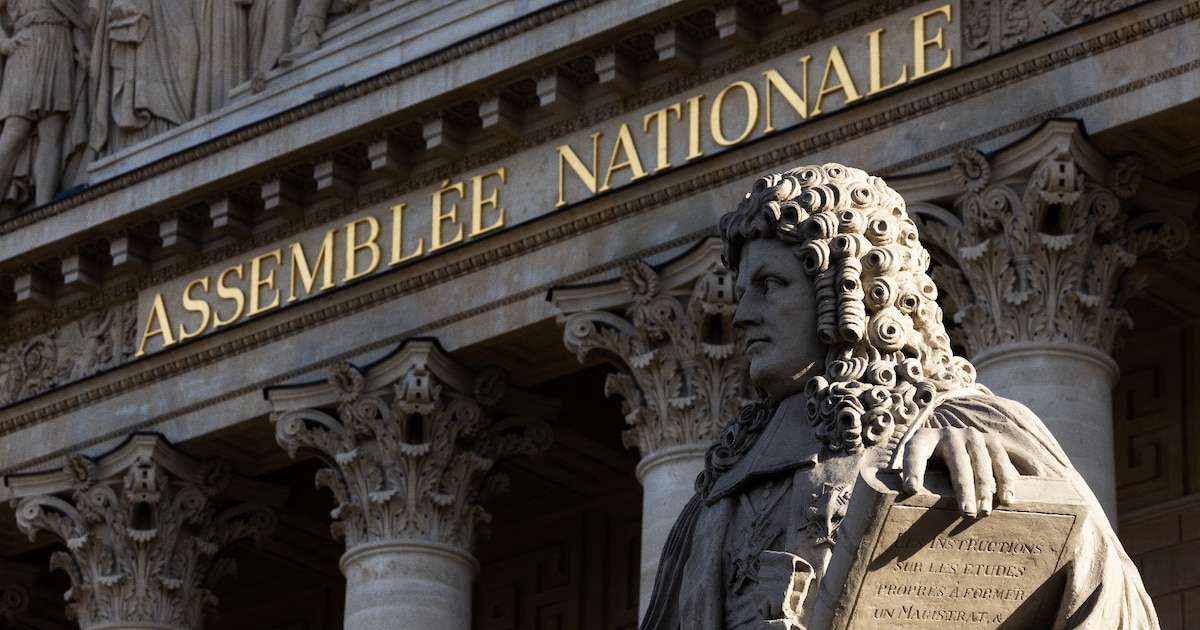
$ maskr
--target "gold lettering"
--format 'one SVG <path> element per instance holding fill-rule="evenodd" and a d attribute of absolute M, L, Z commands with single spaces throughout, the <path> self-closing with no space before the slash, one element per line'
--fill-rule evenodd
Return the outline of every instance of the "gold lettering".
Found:
<path fill-rule="evenodd" d="M 809 63 L 812 59 L 811 55 L 806 55 L 799 60 L 802 76 L 802 95 L 798 95 L 792 87 L 781 75 L 778 71 L 771 69 L 763 73 L 766 80 L 765 90 L 766 122 L 763 132 L 770 133 L 776 130 L 773 118 L 773 111 L 772 88 L 779 92 L 798 115 L 803 119 L 807 119 L 807 98 L 809 86 L 808 75 Z"/>
<path fill-rule="evenodd" d="M 619 130 L 617 139 L 614 145 L 603 184 L 599 191 L 606 191 L 611 189 L 611 178 L 614 172 L 628 167 L 632 172 L 631 182 L 646 177 L 647 173 L 642 166 L 638 153 L 632 139 L 630 130 L 627 124 L 622 124 Z M 622 152 L 626 157 L 625 161 L 617 163 L 617 158 Z"/>
<path fill-rule="evenodd" d="M 868 96 L 900 86 L 908 81 L 908 64 L 902 64 L 902 70 L 898 79 L 886 86 L 882 85 L 882 64 L 881 37 L 885 30 L 881 28 L 868 33 L 870 60 L 870 88 Z"/>
<path fill-rule="evenodd" d="M 392 225 L 392 243 L 391 250 L 392 254 L 389 265 L 393 266 L 421 256 L 424 252 L 424 247 L 425 241 L 423 237 L 419 238 L 415 250 L 407 255 L 402 255 L 403 241 L 403 212 L 406 206 L 405 202 L 392 207 L 393 220 Z"/>
<path fill-rule="evenodd" d="M 757 122 L 759 111 L 758 95 L 755 89 L 750 83 L 743 81 L 737 81 L 725 87 L 715 96 L 710 114 L 710 132 L 714 140 L 721 146 L 730 146 L 740 143 L 748 138 Z M 745 92 L 747 101 L 746 122 L 744 130 L 737 138 L 730 140 L 725 137 L 722 126 L 722 108 L 726 95 L 735 88 L 740 88 Z"/>
<path fill-rule="evenodd" d="M 264 278 L 262 274 L 264 260 L 273 259 L 277 265 L 282 265 L 282 249 L 277 249 L 271 252 L 252 258 L 250 262 L 250 308 L 246 317 L 251 317 L 268 310 L 278 307 L 280 303 L 280 292 L 275 286 L 275 270 L 271 269 Z M 261 306 L 261 295 L 260 290 L 263 286 L 274 290 L 274 297 L 270 303 L 265 306 Z"/>
<path fill-rule="evenodd" d="M 450 192 L 457 192 L 460 198 L 465 198 L 465 185 L 462 181 L 450 186 L 450 179 L 442 181 L 442 187 L 431 195 L 432 205 L 432 228 L 430 253 L 451 245 L 457 244 L 463 240 L 463 226 L 458 223 L 458 202 L 452 202 L 448 211 L 443 211 L 443 197 Z M 455 236 L 448 241 L 443 241 L 443 224 L 447 220 L 458 227 Z"/>
<path fill-rule="evenodd" d="M 372 273 L 377 269 L 381 261 L 382 253 L 377 243 L 380 231 L 379 221 L 374 216 L 367 216 L 345 224 L 346 242 L 345 260 L 346 266 L 343 281 L 348 282 Z M 365 249 L 370 251 L 370 262 L 362 272 L 357 270 L 358 252 Z M 367 237 L 363 242 L 358 242 L 358 228 L 359 224 L 366 224 L 369 228 Z"/>
<path fill-rule="evenodd" d="M 592 166 L 590 170 L 575 153 L 568 144 L 557 147 L 558 157 L 558 180 L 559 196 L 555 207 L 560 207 L 567 204 L 565 197 L 565 181 L 563 165 L 565 161 L 593 195 L 597 192 L 598 174 L 598 159 L 599 139 L 603 133 L 597 132 L 591 135 L 593 148 L 592 155 Z"/>
<path fill-rule="evenodd" d="M 183 341 L 200 335 L 210 324 L 212 312 L 208 302 L 202 299 L 196 299 L 191 296 L 193 288 L 199 286 L 205 293 L 209 291 L 210 278 L 206 276 L 189 282 L 182 295 L 182 303 L 184 310 L 201 314 L 201 323 L 189 333 L 181 322 L 178 327 L 179 341 Z"/>
<path fill-rule="evenodd" d="M 471 181 L 472 191 L 472 228 L 469 236 L 473 237 L 503 227 L 505 223 L 506 211 L 499 203 L 499 187 L 493 188 L 489 197 L 483 197 L 484 182 L 487 177 L 498 176 L 502 185 L 507 183 L 507 170 L 504 166 L 494 171 L 473 177 Z M 490 226 L 483 227 L 483 218 L 484 208 L 488 205 L 498 210 L 497 218 Z"/>
<path fill-rule="evenodd" d="M 688 109 L 688 144 L 689 150 L 686 160 L 690 161 L 697 158 L 703 157 L 703 152 L 701 144 L 701 133 L 700 129 L 701 117 L 701 102 L 704 98 L 702 94 L 697 96 L 687 99 Z"/>
<path fill-rule="evenodd" d="M 316 259 L 310 267 L 301 243 L 297 242 L 290 245 L 290 257 L 291 261 L 289 277 L 289 296 L 286 302 L 291 303 L 298 299 L 296 288 L 298 276 L 306 294 L 311 295 L 316 279 L 318 265 L 322 270 L 322 283 L 319 289 L 323 291 L 334 287 L 334 271 L 335 243 L 337 228 L 326 233 Z"/>
<path fill-rule="evenodd" d="M 677 120 L 682 120 L 682 107 L 680 103 L 676 103 L 648 114 L 644 118 L 643 131 L 649 132 L 652 120 L 656 122 L 657 156 L 655 173 L 672 167 L 669 160 L 669 119 L 668 114 L 674 113 Z"/>
<path fill-rule="evenodd" d="M 840 50 L 838 46 L 833 46 L 830 51 L 817 99 L 810 116 L 815 116 L 821 113 L 822 102 L 824 97 L 834 92 L 844 91 L 846 96 L 844 104 L 848 105 L 862 98 L 854 84 Z M 837 74 L 838 83 L 830 87 L 829 82 L 832 71 Z"/>
<path fill-rule="evenodd" d="M 914 57 L 914 69 L 912 80 L 916 80 L 951 68 L 953 64 L 953 50 L 945 48 L 943 28 L 938 26 L 935 35 L 931 38 L 926 38 L 926 20 L 939 14 L 944 15 L 948 24 L 953 22 L 951 5 L 947 4 L 935 9 L 931 10 L 911 18 L 913 25 Z M 933 45 L 946 52 L 946 57 L 942 64 L 932 70 L 927 70 L 926 49 Z"/>
<path fill-rule="evenodd" d="M 140 357 L 144 355 L 147 342 L 152 336 L 161 336 L 163 340 L 162 347 L 164 349 L 177 342 L 171 332 L 171 327 L 161 293 L 156 293 L 139 348 L 134 357 Z M 157 328 L 151 328 L 157 323 Z"/>
<path fill-rule="evenodd" d="M 234 313 L 227 319 L 222 320 L 218 314 L 214 314 L 213 326 L 214 330 L 230 324 L 240 318 L 245 308 L 245 296 L 243 291 L 235 286 L 231 287 L 225 281 L 231 272 L 235 272 L 239 280 L 243 278 L 244 268 L 243 263 L 239 265 L 225 269 L 218 276 L 216 291 L 219 297 L 233 301 L 237 304 Z"/>

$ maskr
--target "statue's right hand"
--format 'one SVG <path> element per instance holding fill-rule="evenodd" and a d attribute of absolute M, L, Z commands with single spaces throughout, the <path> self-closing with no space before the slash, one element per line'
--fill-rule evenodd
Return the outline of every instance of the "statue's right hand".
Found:
<path fill-rule="evenodd" d="M 971 427 L 923 427 L 916 430 L 905 447 L 902 472 L 903 485 L 906 492 L 915 494 L 923 488 L 924 476 L 930 459 L 940 459 L 947 468 L 962 514 L 968 517 L 985 516 L 991 512 L 994 504 L 1010 505 L 1015 497 L 1015 488 L 1018 472 L 998 435 Z"/>

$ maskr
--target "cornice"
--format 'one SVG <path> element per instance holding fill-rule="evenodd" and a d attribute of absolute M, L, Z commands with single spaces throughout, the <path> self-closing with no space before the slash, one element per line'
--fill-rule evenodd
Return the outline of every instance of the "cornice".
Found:
<path fill-rule="evenodd" d="M 8 327 L 2 335 L 3 339 L 21 338 L 38 333 L 89 312 L 135 296 L 143 289 L 289 237 L 309 229 L 437 183 L 483 165 L 495 162 L 653 103 L 699 85 L 851 29 L 916 4 L 923 0 L 890 0 L 831 21 L 817 28 L 775 41 L 755 51 L 704 68 L 699 72 L 664 82 L 626 98 L 522 136 L 519 140 L 497 145 L 399 183 L 388 185 L 349 201 L 305 213 L 302 218 L 256 233 L 252 238 L 233 242 L 160 268 L 88 298 L 80 299 L 43 316 L 38 316 Z M 133 172 L 96 185 L 66 199 L 35 209 L 0 224 L 0 237 L 15 230 L 97 200 L 110 193 L 163 174 L 257 138 L 461 58 L 594 5 L 602 0 L 576 0 L 452 47 L 288 111 L 275 118 L 256 123 Z"/>
<path fill-rule="evenodd" d="M 203 144 L 187 149 L 133 172 L 93 185 L 70 197 L 32 210 L 0 224 L 1 235 L 98 199 L 117 190 L 152 178 L 265 135 L 436 68 L 485 50 L 507 40 L 598 4 L 604 0 L 571 0 L 539 13 L 516 21 L 463 42 L 289 110 L 275 117 L 248 125 Z M 497 149 L 478 153 L 470 159 L 422 177 L 422 181 L 406 183 L 405 189 L 444 178 L 444 170 L 459 172 L 483 160 L 489 161 L 547 141 L 598 121 L 606 119 L 711 79 L 865 23 L 915 4 L 922 0 L 890 0 L 870 7 L 866 10 L 837 19 L 802 34 L 784 39 L 760 50 L 728 62 L 707 67 L 698 73 L 659 85 L 617 104 L 593 110 L 578 118 L 552 126 Z"/>
<path fill-rule="evenodd" d="M 160 380 L 221 361 L 232 353 L 244 352 L 300 332 L 334 318 L 349 315 L 406 293 L 396 285 L 389 285 L 344 303 L 335 304 L 252 335 L 241 337 L 171 361 L 32 410 L 0 420 L 0 437 L 48 419 L 149 385 Z M 339 363 L 353 361 L 365 354 L 401 343 L 410 338 L 429 334 L 441 328 L 526 299 L 542 299 L 551 287 L 546 283 L 499 299 L 380 338 L 370 343 L 323 359 L 265 380 L 248 384 L 219 396 L 181 407 L 112 432 L 75 442 L 69 449 L 56 451 L 21 463 L 20 469 L 32 469 L 74 452 L 124 437 L 131 432 L 149 430 L 175 417 L 185 415 L 247 395 L 259 395 L 264 388 L 296 381 Z M 694 243 L 716 234 L 716 227 L 711 226 L 561 278 L 560 282 L 573 283 L 616 270 L 629 263 Z M 17 468 L 0 468 L 0 475 L 14 472 Z M 464 273 L 472 270 L 466 265 Z"/>
<path fill-rule="evenodd" d="M 608 206 L 597 207 L 570 220 L 548 225 L 521 238 L 482 249 L 447 265 L 377 288 L 365 294 L 335 293 L 326 298 L 327 306 L 248 335 L 161 363 L 137 373 L 0 420 L 0 436 L 98 401 L 115 397 L 159 379 L 177 375 L 320 324 L 326 324 L 397 297 L 462 276 L 482 266 L 492 266 L 511 258 L 562 242 L 620 220 L 657 208 L 676 199 L 710 190 L 903 122 L 974 98 L 991 91 L 1200 18 L 1200 2 L 1193 2 L 1082 41 L 1049 50 L 1040 56 L 1004 66 L 962 84 L 953 85 L 922 98 L 906 102 L 769 151 Z M 539 286 L 399 333 L 284 374 L 122 429 L 120 433 L 103 435 L 74 445 L 78 448 L 107 441 L 131 431 L 147 429 L 175 417 L 309 374 L 314 370 L 369 352 L 529 297 L 544 295 L 550 286 Z M 643 251 L 556 282 L 571 283 L 654 253 Z M 1164 80 L 1200 66 L 1199 60 L 1142 79 L 1141 87 Z M 663 251 L 689 243 L 715 231 L 710 228 L 669 241 L 656 251 Z M 1137 88 L 1119 85 L 1079 102 L 1098 102 Z M 50 460 L 63 454 L 54 453 L 23 463 L 22 467 Z M 1056 111 L 1036 116 L 1036 122 L 1070 111 Z M 847 109 L 838 116 L 848 120 L 861 108 Z M 879 172 L 896 172 L 894 165 Z"/>

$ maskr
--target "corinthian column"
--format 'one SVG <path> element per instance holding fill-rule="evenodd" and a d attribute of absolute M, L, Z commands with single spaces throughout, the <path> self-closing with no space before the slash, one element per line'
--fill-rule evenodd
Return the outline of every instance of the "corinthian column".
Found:
<path fill-rule="evenodd" d="M 67 545 L 51 557 L 51 568 L 66 571 L 73 585 L 67 594 L 67 614 L 85 630 L 191 630 L 201 628 L 205 609 L 218 603 L 210 588 L 233 568 L 233 561 L 217 556 L 221 550 L 241 539 L 259 540 L 274 530 L 275 516 L 265 507 L 246 503 L 216 511 L 236 494 L 228 468 L 221 460 L 195 461 L 173 448 L 158 434 L 135 434 L 115 450 L 93 460 L 81 455 L 71 456 L 62 470 L 6 477 L 16 502 L 17 525 L 32 538 L 45 531 Z"/>
<path fill-rule="evenodd" d="M 1051 121 L 1029 137 L 989 158 L 976 151 L 960 152 L 949 171 L 899 182 L 914 214 L 922 218 L 921 234 L 937 263 L 933 276 L 942 293 L 945 312 L 953 314 L 955 341 L 965 345 L 983 383 L 999 394 L 1023 402 L 1042 418 L 1100 500 L 1111 521 L 1116 515 L 1112 390 L 1119 372 L 1112 355 L 1120 330 L 1133 324 L 1124 305 L 1144 288 L 1145 277 L 1132 269 L 1141 257 L 1152 252 L 1175 254 L 1186 244 L 1185 203 L 1174 203 L 1161 187 L 1141 180 L 1142 163 L 1133 157 L 1110 162 L 1091 147 L 1076 122 Z M 954 194 L 931 200 L 953 210 L 919 200 L 940 185 L 952 182 Z"/>
<path fill-rule="evenodd" d="M 278 443 L 294 456 L 301 450 L 312 452 L 328 465 L 317 474 L 317 485 L 329 488 L 335 496 L 333 534 L 347 543 L 340 565 L 347 580 L 344 627 L 348 630 L 371 630 L 396 627 L 470 630 L 471 583 L 479 567 L 472 554 L 477 525 L 490 519 L 482 505 L 490 495 L 507 487 L 507 479 L 491 470 L 497 460 L 520 454 L 532 455 L 549 447 L 551 433 L 544 419 L 515 416 L 494 422 L 494 414 L 515 406 L 527 413 L 540 402 L 507 389 L 498 369 L 474 373 L 452 362 L 433 341 L 408 341 L 398 352 L 363 371 L 344 363 L 331 368 L 327 381 L 303 386 L 268 389 Z"/>
<path fill-rule="evenodd" d="M 642 526 L 639 619 L 644 615 L 653 587 L 661 551 L 674 522 L 694 492 L 694 480 L 703 467 L 704 453 L 726 422 L 735 417 L 743 402 L 744 370 L 742 338 L 732 325 L 734 308 L 733 279 L 720 261 L 720 240 L 711 239 L 658 270 L 641 261 L 623 267 L 619 281 L 554 289 L 552 297 L 564 326 L 564 343 L 582 360 L 592 352 L 602 356 L 618 370 L 606 378 L 605 394 L 621 396 L 628 430 L 622 435 L 626 448 L 636 448 L 642 456 L 636 472 L 644 491 Z"/>

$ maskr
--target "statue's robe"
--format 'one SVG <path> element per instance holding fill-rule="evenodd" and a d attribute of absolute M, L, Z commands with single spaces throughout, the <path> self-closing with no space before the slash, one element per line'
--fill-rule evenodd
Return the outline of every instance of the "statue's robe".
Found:
<path fill-rule="evenodd" d="M 187 122 L 194 117 L 201 54 L 196 17 L 196 4 L 191 0 L 98 0 L 94 29 L 89 91 L 95 111 L 89 137 L 89 146 L 98 155 L 115 152 Z"/>
<path fill-rule="evenodd" d="M 753 444 L 737 462 L 716 479 L 704 495 L 696 494 L 683 510 L 664 547 L 656 584 L 641 630 L 729 630 L 753 628 L 805 628 L 836 537 L 836 527 L 861 466 L 881 466 L 893 456 L 883 444 L 853 454 L 835 453 L 817 439 L 804 413 L 803 394 L 782 402 Z M 980 388 L 958 392 L 941 400 L 918 426 L 965 426 L 999 435 L 1020 473 L 1067 478 L 1091 507 L 1067 567 L 1068 574 L 1054 630 L 1154 630 L 1160 625 L 1131 559 L 1124 552 L 1101 507 L 1047 428 L 1024 405 L 994 396 Z"/>

